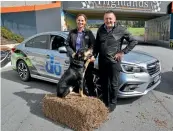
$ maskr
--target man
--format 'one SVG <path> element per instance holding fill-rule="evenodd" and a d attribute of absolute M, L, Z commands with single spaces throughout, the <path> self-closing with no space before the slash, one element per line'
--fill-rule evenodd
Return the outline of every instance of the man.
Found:
<path fill-rule="evenodd" d="M 100 27 L 97 32 L 96 40 L 96 44 L 94 45 L 93 54 L 96 59 L 97 56 L 99 52 L 99 61 L 98 59 L 100 73 L 101 85 L 103 92 L 103 101 L 108 108 L 110 112 L 114 110 L 116 108 L 117 100 L 118 86 L 119 88 L 118 83 L 119 76 L 121 69 L 121 65 L 120 67 L 121 60 L 124 54 L 126 54 L 133 49 L 138 42 L 132 37 L 126 29 L 117 23 L 116 22 L 116 17 L 113 11 L 107 11 L 104 15 L 104 24 L 100 26 Z M 125 47 L 125 48 L 121 50 L 121 47 L 124 39 L 130 43 Z"/>

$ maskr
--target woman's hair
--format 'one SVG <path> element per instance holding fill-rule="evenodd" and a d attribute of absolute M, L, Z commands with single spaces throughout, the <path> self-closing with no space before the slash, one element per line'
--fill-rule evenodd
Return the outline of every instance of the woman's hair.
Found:
<path fill-rule="evenodd" d="M 78 14 L 76 18 L 76 20 L 79 16 L 83 16 L 86 22 L 87 20 L 87 18 L 85 14 Z"/>

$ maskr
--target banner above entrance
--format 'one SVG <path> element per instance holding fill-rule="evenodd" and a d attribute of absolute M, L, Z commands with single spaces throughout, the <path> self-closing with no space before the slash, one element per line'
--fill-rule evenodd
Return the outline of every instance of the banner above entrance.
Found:
<path fill-rule="evenodd" d="M 82 4 L 82 8 L 95 9 L 100 9 L 98 8 L 105 9 L 118 9 L 135 10 L 149 11 L 154 12 L 160 12 L 161 10 L 161 3 L 163 2 L 159 1 L 82 1 L 81 4 Z"/>
<path fill-rule="evenodd" d="M 162 13 L 166 14 L 167 12 L 167 6 L 172 2 L 168 1 L 63 1 L 63 9 L 66 10 L 91 10 L 93 11 L 106 10 L 110 9 L 109 10 L 121 11 L 132 12 L 130 11 L 136 12 L 153 13 L 157 14 Z"/>

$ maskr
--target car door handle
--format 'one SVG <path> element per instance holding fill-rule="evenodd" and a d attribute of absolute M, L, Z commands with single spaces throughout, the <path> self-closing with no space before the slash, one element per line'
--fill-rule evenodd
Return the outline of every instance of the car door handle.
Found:
<path fill-rule="evenodd" d="M 50 55 L 46 55 L 47 58 L 50 58 Z"/>

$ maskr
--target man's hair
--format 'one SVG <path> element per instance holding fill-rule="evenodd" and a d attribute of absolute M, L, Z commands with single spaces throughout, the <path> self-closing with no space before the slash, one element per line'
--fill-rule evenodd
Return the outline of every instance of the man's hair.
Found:
<path fill-rule="evenodd" d="M 83 16 L 86 22 L 87 20 L 87 18 L 85 14 L 78 14 L 76 18 L 77 20 L 79 16 Z"/>
<path fill-rule="evenodd" d="M 115 11 L 109 10 L 105 12 L 104 15 L 107 14 L 111 13 L 114 14 L 115 18 L 116 17 L 115 13 L 113 12 Z"/>

